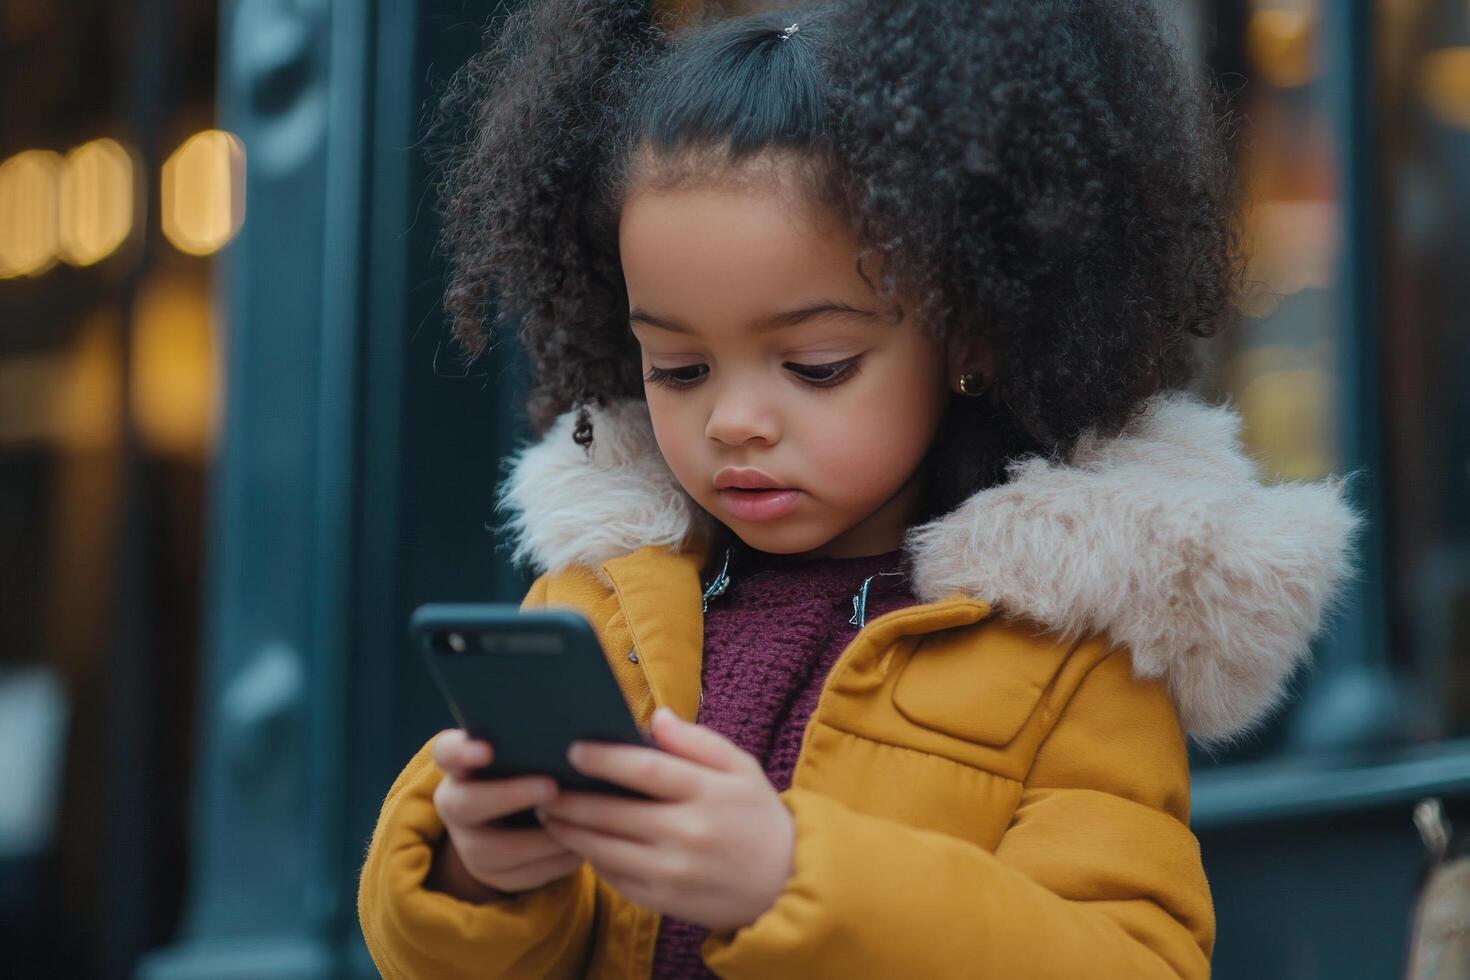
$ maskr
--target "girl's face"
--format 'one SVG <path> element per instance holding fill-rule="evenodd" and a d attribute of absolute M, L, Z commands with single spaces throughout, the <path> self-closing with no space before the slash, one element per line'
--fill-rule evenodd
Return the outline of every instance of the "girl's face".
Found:
<path fill-rule="evenodd" d="M 897 549 L 920 498 L 918 466 L 935 434 L 947 401 L 947 360 L 941 343 L 924 336 L 908 317 L 896 323 L 855 269 L 857 246 L 837 222 L 800 213 L 784 193 L 749 188 L 636 189 L 625 203 L 620 226 L 621 257 L 629 298 L 631 328 L 641 347 L 646 396 L 656 438 L 667 464 L 688 494 L 750 547 L 773 553 L 851 558 Z M 740 477 L 780 489 L 762 492 L 725 486 Z"/>

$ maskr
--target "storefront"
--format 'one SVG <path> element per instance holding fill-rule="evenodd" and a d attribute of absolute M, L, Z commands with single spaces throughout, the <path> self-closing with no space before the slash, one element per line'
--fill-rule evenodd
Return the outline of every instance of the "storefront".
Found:
<path fill-rule="evenodd" d="M 510 343 L 465 366 L 438 306 L 444 266 L 435 251 L 433 106 L 449 75 L 479 47 L 488 6 L 433 0 L 409 4 L 235 1 L 214 7 L 143 0 L 129 9 L 15 1 L 0 16 L 0 79 L 0 493 L 0 732 L 19 731 L 38 752 L 0 745 L 0 776 L 25 789 L 24 805 L 0 809 L 0 934 L 56 977 L 373 977 L 356 925 L 355 878 L 383 794 L 405 758 L 450 719 L 404 634 L 409 611 L 425 600 L 518 600 L 526 583 L 488 530 L 500 458 L 522 438 L 523 368 Z M 1233 107 L 1225 123 L 1246 190 L 1241 226 L 1254 255 L 1239 326 L 1210 343 L 1202 393 L 1237 404 L 1263 470 L 1285 480 L 1344 473 L 1371 520 L 1356 580 L 1290 706 L 1255 738 L 1195 762 L 1194 816 L 1218 905 L 1220 978 L 1379 977 L 1398 973 L 1424 850 L 1410 816 L 1415 801 L 1436 794 L 1470 827 L 1470 368 L 1470 8 L 1460 0 L 1164 2 L 1188 54 Z"/>

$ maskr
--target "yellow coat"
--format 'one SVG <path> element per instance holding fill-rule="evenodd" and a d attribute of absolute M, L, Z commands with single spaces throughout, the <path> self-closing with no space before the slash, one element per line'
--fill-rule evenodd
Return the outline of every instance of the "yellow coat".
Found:
<path fill-rule="evenodd" d="M 701 952 L 712 971 L 729 978 L 1207 977 L 1215 923 L 1197 842 L 1188 825 L 1189 787 L 1185 734 L 1219 740 L 1253 723 L 1274 702 L 1347 569 L 1347 544 L 1356 521 L 1335 483 L 1261 486 L 1235 440 L 1239 421 L 1226 410 L 1167 395 L 1118 439 L 1084 443 L 1066 464 L 1037 460 L 906 539 L 920 604 L 866 622 L 828 675 L 783 800 L 795 819 L 794 871 L 776 902 L 751 925 L 709 935 Z M 632 712 L 642 725 L 662 703 L 691 719 L 699 700 L 705 526 L 662 469 L 638 404 L 625 402 L 596 415 L 593 457 L 570 445 L 567 418 L 516 460 L 505 494 L 524 558 L 544 568 L 523 605 L 574 606 L 593 622 Z M 369 950 L 385 978 L 554 977 L 647 978 L 660 916 L 625 901 L 585 864 L 570 877 L 504 902 L 475 905 L 421 887 L 442 828 L 431 799 L 440 775 L 424 745 L 388 791 L 362 872 L 358 912 Z"/>

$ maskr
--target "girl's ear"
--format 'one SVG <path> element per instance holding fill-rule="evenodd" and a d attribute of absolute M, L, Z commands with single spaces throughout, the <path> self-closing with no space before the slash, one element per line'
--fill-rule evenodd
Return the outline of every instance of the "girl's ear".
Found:
<path fill-rule="evenodd" d="M 947 344 L 947 366 L 946 373 L 948 388 L 958 393 L 960 376 L 969 373 L 977 373 L 988 381 L 992 376 L 995 368 L 993 351 L 989 344 L 977 337 L 957 334 L 950 337 Z"/>

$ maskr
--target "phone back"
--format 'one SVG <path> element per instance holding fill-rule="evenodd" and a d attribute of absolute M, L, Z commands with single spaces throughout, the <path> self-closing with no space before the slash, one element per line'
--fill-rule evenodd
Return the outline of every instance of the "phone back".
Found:
<path fill-rule="evenodd" d="M 492 764 L 476 776 L 500 778 L 529 774 L 551 774 L 563 787 L 635 795 L 623 788 L 581 775 L 566 762 L 566 748 L 575 738 L 645 745 L 650 743 L 632 717 L 591 625 L 577 611 L 549 609 L 522 612 L 516 605 L 435 603 L 418 607 L 409 627 L 456 719 L 471 736 L 489 741 L 494 748 Z"/>

